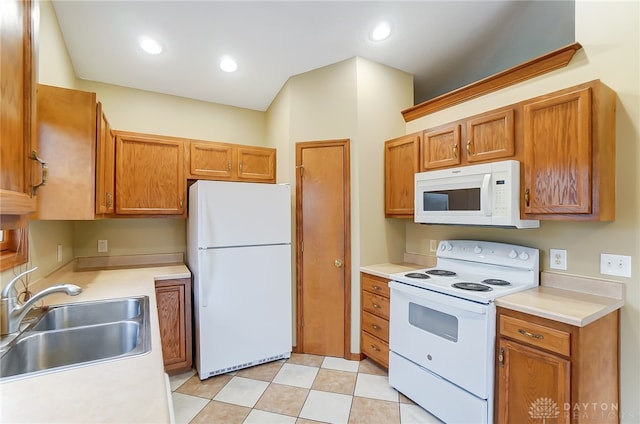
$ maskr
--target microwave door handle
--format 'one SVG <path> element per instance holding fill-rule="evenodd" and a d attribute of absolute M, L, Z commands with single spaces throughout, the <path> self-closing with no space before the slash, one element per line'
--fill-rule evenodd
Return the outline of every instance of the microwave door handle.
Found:
<path fill-rule="evenodd" d="M 481 206 L 482 212 L 484 216 L 491 216 L 492 210 L 490 200 L 489 185 L 490 187 L 491 174 L 485 174 L 483 178 L 481 189 Z"/>

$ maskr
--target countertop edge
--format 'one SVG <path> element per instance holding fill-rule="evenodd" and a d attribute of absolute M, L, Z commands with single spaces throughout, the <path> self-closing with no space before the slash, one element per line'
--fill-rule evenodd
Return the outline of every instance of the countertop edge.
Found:
<path fill-rule="evenodd" d="M 537 316 L 580 327 L 585 326 L 624 306 L 624 284 L 607 280 L 600 280 L 596 278 L 541 272 L 541 286 L 495 299 L 496 306 Z"/>
<path fill-rule="evenodd" d="M 374 275 L 382 278 L 386 278 L 390 279 L 392 274 L 403 272 L 409 272 L 418 269 L 426 268 L 424 265 L 406 262 L 402 263 L 384 263 L 368 265 L 360 267 L 360 271 L 365 273 Z"/>

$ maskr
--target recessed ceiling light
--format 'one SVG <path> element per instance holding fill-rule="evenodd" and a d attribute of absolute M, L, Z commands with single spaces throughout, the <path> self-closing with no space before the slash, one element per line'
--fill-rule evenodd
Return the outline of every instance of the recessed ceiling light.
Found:
<path fill-rule="evenodd" d="M 377 41 L 381 41 L 389 37 L 391 32 L 391 28 L 389 24 L 386 22 L 381 22 L 372 31 L 370 36 L 372 40 Z"/>
<path fill-rule="evenodd" d="M 223 56 L 220 61 L 219 66 L 223 71 L 228 72 L 233 72 L 237 70 L 238 66 L 237 62 L 232 58 L 228 56 Z"/>
<path fill-rule="evenodd" d="M 158 54 L 162 52 L 162 47 L 159 43 L 152 39 L 147 37 L 145 37 L 140 41 L 140 45 L 143 50 L 148 53 L 154 55 Z"/>

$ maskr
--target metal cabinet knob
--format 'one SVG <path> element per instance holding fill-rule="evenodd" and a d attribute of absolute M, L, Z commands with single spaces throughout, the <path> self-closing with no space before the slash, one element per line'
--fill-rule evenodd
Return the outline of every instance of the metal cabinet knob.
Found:
<path fill-rule="evenodd" d="M 343 263 L 341 260 L 337 259 L 335 259 L 334 264 L 334 266 L 338 268 L 342 267 Z"/>

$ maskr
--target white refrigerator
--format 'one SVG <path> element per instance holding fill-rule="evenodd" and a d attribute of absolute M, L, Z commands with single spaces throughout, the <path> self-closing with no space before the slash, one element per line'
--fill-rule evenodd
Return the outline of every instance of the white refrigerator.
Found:
<path fill-rule="evenodd" d="M 289 185 L 208 181 L 198 181 L 189 188 L 189 213 L 187 235 L 187 262 L 194 278 L 194 303 L 195 365 L 201 380 L 212 376 L 290 356 L 292 347 L 291 193 Z"/>

